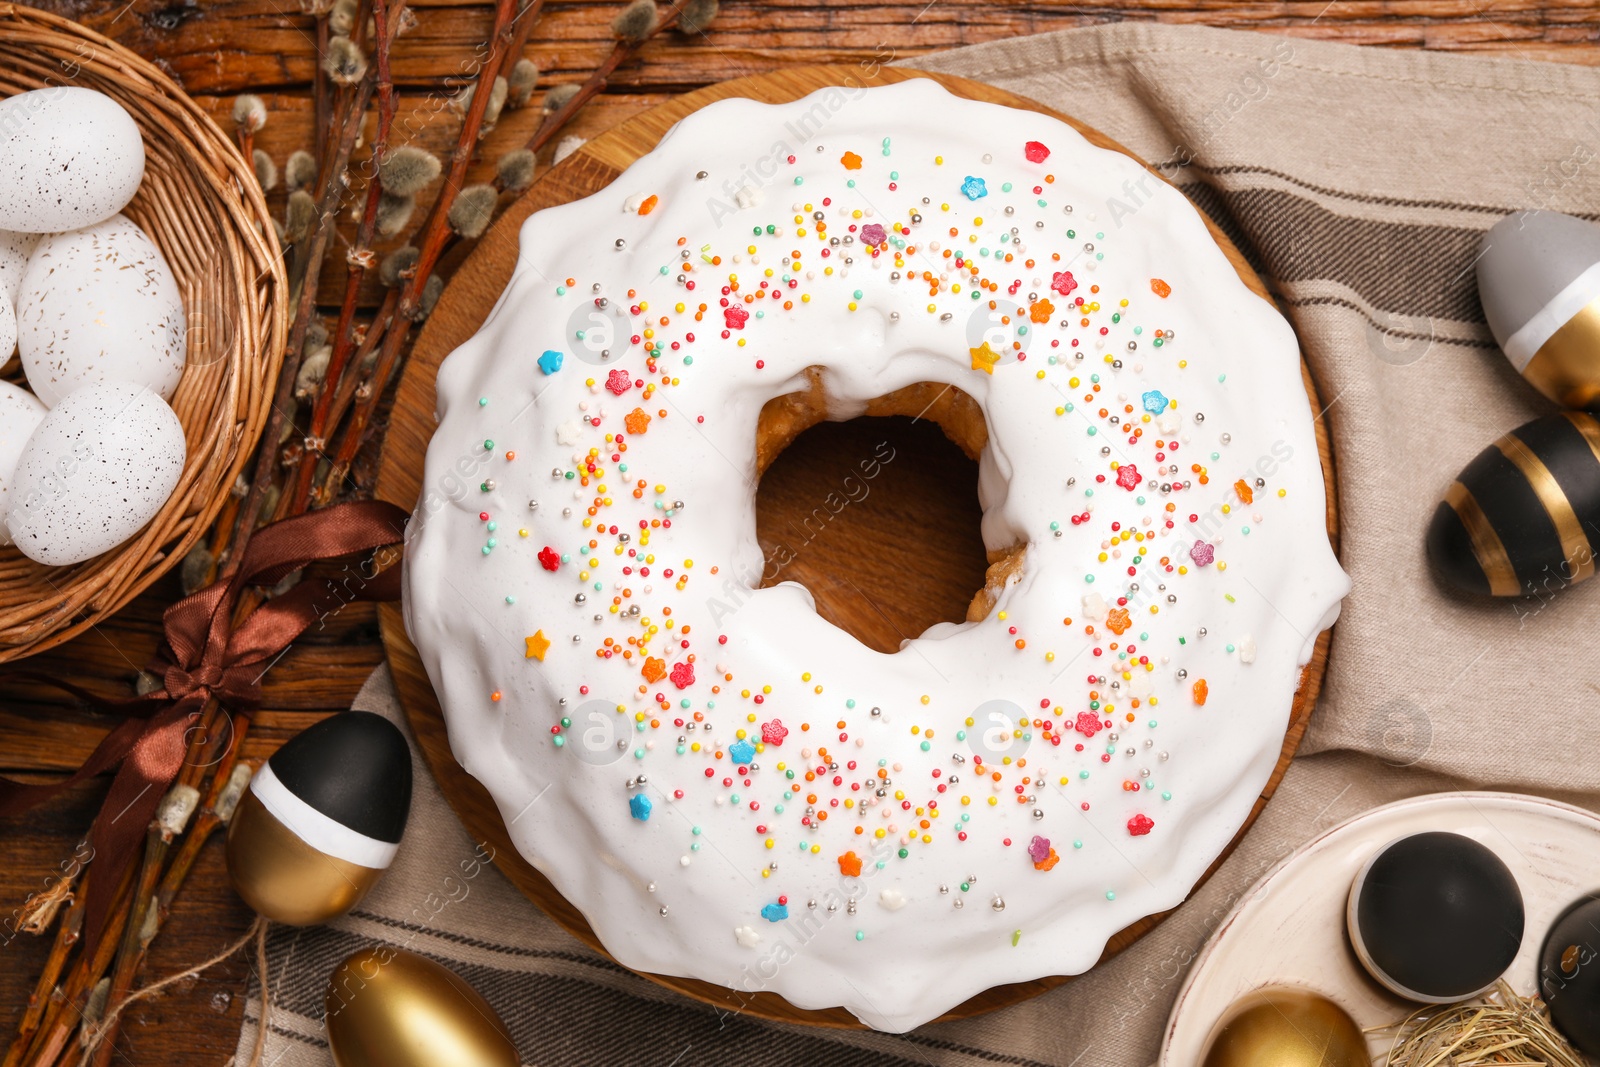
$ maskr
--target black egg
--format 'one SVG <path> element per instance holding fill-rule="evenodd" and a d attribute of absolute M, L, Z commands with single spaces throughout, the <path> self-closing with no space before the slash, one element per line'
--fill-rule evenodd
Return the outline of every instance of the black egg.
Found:
<path fill-rule="evenodd" d="M 1600 1056 L 1600 892 L 1575 902 L 1552 926 L 1541 951 L 1539 973 L 1539 992 L 1549 1009 L 1552 1022 L 1575 1047 L 1592 1056 Z"/>
<path fill-rule="evenodd" d="M 1472 460 L 1448 488 L 1431 521 L 1426 536 L 1427 553 L 1437 574 L 1447 585 L 1471 593 L 1514 596 L 1554 593 L 1595 573 L 1596 554 L 1600 549 L 1600 422 L 1588 413 L 1569 411 L 1535 420 L 1501 437 Z"/>
<path fill-rule="evenodd" d="M 407 821 L 412 787 L 412 770 L 408 743 L 395 725 L 375 713 L 352 711 L 322 720 L 289 740 L 256 772 L 228 827 L 227 858 L 230 877 L 243 899 L 266 918 L 295 925 L 318 923 L 351 909 L 377 881 L 395 855 Z"/>
<path fill-rule="evenodd" d="M 1398 839 L 1378 851 L 1355 878 L 1347 903 L 1347 928 L 1356 956 L 1379 983 L 1400 997 L 1427 1003 L 1449 1003 L 1469 998 L 1493 986 L 1515 958 L 1523 937 L 1525 914 L 1520 888 L 1507 866 L 1490 849 L 1465 836 L 1443 832 L 1425 832 Z"/>

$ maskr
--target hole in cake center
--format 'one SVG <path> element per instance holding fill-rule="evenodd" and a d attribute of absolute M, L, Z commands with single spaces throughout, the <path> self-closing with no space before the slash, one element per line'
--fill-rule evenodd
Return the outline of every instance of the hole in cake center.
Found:
<path fill-rule="evenodd" d="M 950 387 L 924 383 L 869 402 L 864 416 L 841 422 L 824 422 L 821 390 L 776 398 L 763 410 L 758 433 L 758 462 L 764 469 L 756 497 L 757 534 L 766 560 L 763 587 L 790 580 L 802 584 L 814 597 L 818 614 L 875 650 L 892 653 L 936 623 L 967 621 L 969 606 L 984 587 L 987 562 L 980 531 L 982 513 L 977 500 L 978 454 L 988 436 L 981 412 L 971 398 Z"/>

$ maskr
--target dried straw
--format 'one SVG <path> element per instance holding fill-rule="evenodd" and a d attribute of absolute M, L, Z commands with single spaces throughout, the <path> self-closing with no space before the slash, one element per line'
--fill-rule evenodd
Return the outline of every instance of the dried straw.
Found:
<path fill-rule="evenodd" d="M 1523 998 L 1502 981 L 1492 993 L 1457 1005 L 1423 1007 L 1399 1023 L 1378 1029 L 1396 1031 L 1395 1042 L 1385 1062 L 1386 1067 L 1577 1067 L 1589 1067 L 1588 1063 L 1551 1025 L 1546 1008 L 1540 998 Z"/>

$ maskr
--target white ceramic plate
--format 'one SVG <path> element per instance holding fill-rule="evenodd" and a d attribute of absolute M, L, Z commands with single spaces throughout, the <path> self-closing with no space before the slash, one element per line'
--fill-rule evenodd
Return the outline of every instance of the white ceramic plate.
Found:
<path fill-rule="evenodd" d="M 1311 987 L 1343 1006 L 1364 1029 L 1397 1021 L 1418 1006 L 1389 995 L 1365 974 L 1348 944 L 1344 924 L 1347 895 L 1355 875 L 1374 851 L 1396 838 L 1422 831 L 1449 831 L 1473 838 L 1495 852 L 1509 867 L 1522 889 L 1527 919 L 1523 945 L 1505 978 L 1518 993 L 1531 996 L 1535 988 L 1537 957 L 1551 923 L 1571 902 L 1600 886 L 1600 814 L 1539 797 L 1487 792 L 1454 792 L 1417 797 L 1368 811 L 1309 841 L 1260 880 L 1222 922 L 1193 965 L 1168 1020 L 1160 1067 L 1193 1067 L 1201 1061 L 1214 1024 L 1236 997 L 1266 984 Z M 1374 1055 L 1387 1053 L 1393 1034 L 1375 1034 L 1368 1039 Z"/>

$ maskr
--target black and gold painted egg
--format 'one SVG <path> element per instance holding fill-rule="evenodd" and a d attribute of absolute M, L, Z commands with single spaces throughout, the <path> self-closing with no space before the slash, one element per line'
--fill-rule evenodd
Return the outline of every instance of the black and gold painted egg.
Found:
<path fill-rule="evenodd" d="M 1470 462 L 1447 490 L 1432 519 L 1426 535 L 1426 550 L 1436 572 L 1449 586 L 1469 592 L 1499 596 L 1525 596 L 1554 591 L 1594 575 L 1600 543 L 1600 421 L 1588 413 L 1569 411 L 1537 419 L 1499 438 Z"/>
<path fill-rule="evenodd" d="M 325 718 L 289 740 L 257 770 L 229 825 L 226 856 L 230 877 L 241 898 L 265 918 L 293 925 L 316 924 L 351 910 L 376 883 L 395 857 L 408 817 L 412 788 L 412 768 L 408 744 L 398 728 L 384 717 L 367 712 L 352 711 Z"/>
<path fill-rule="evenodd" d="M 1575 901 L 1553 924 L 1542 947 L 1539 972 L 1539 991 L 1556 1026 L 1573 1045 L 1589 1055 L 1600 1057 L 1600 892 Z"/>

